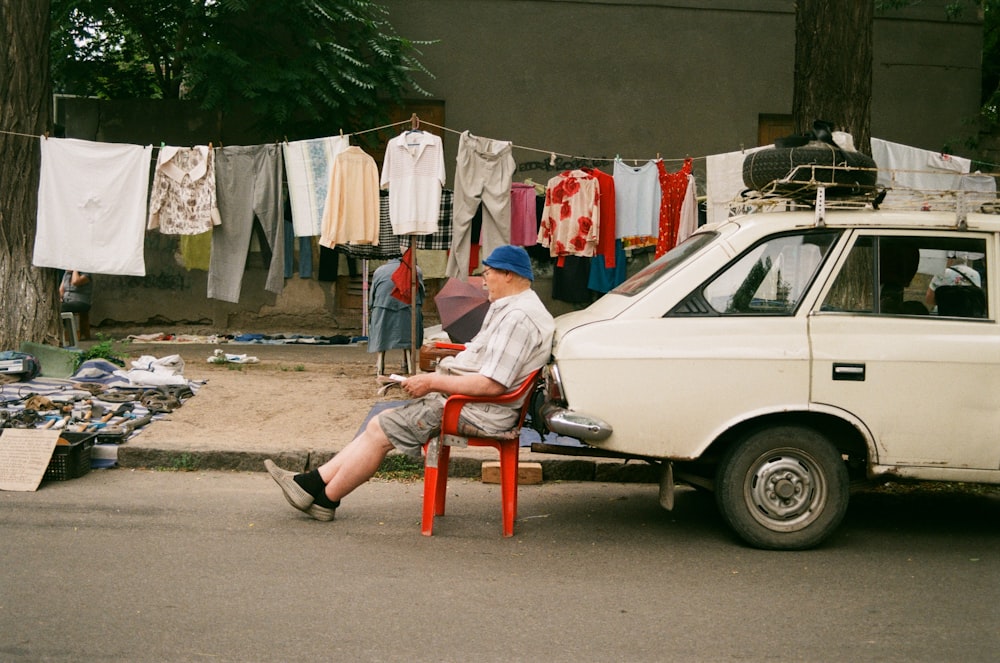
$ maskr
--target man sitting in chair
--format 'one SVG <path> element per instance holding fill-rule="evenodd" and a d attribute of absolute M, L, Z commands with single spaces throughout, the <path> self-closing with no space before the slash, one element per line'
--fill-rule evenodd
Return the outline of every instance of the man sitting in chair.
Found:
<path fill-rule="evenodd" d="M 410 456 L 420 457 L 423 444 L 439 433 L 445 400 L 452 394 L 475 396 L 499 396 L 515 389 L 532 373 L 546 364 L 550 358 L 554 324 L 553 318 L 532 289 L 533 274 L 528 253 L 522 247 L 500 246 L 484 260 L 483 278 L 491 303 L 480 331 L 456 356 L 442 359 L 434 372 L 410 376 L 402 382 L 402 388 L 414 399 L 399 407 L 384 411 L 371 419 L 363 431 L 329 461 L 311 472 L 297 474 L 280 468 L 270 460 L 265 460 L 265 466 L 292 506 L 320 521 L 332 521 L 341 499 L 368 480 L 375 472 L 388 452 L 394 448 Z M 489 433 L 503 433 L 517 424 L 521 404 L 470 403 L 462 411 L 461 422 Z"/>

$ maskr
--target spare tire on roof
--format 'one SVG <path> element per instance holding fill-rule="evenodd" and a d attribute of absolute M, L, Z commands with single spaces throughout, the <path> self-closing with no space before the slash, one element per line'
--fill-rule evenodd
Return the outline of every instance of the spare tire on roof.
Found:
<path fill-rule="evenodd" d="M 834 144 L 813 140 L 801 146 L 765 148 L 747 155 L 744 160 L 742 173 L 744 183 L 748 188 L 767 193 L 795 196 L 799 195 L 812 197 L 813 188 L 807 184 L 813 182 L 826 186 L 828 195 L 851 195 L 873 190 L 877 179 L 876 164 L 871 157 L 860 152 L 843 150 Z"/>

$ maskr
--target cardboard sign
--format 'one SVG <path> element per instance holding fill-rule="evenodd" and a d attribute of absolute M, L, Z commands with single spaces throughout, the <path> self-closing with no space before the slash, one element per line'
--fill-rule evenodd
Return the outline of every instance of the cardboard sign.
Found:
<path fill-rule="evenodd" d="M 58 430 L 26 429 L 2 429 L 0 433 L 0 490 L 13 491 L 35 491 L 41 482 L 54 451 L 60 434 Z"/>

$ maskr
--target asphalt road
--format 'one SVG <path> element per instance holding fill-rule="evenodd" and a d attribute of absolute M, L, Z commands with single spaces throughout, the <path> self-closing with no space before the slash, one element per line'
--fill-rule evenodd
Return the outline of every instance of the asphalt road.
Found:
<path fill-rule="evenodd" d="M 655 486 L 588 482 L 522 486 L 515 538 L 500 537 L 498 488 L 467 480 L 451 480 L 447 516 L 438 520 L 432 538 L 419 536 L 420 483 L 371 482 L 345 501 L 334 523 L 313 522 L 289 507 L 265 473 L 175 473 L 117 469 L 93 472 L 73 481 L 44 484 L 36 493 L 0 493 L 0 661 L 908 661 L 995 661 L 1000 650 L 1000 497 L 953 493 L 855 496 L 843 527 L 823 548 L 806 552 L 762 552 L 742 546 L 725 529 L 708 494 L 683 490 L 672 514 L 658 507 Z"/>

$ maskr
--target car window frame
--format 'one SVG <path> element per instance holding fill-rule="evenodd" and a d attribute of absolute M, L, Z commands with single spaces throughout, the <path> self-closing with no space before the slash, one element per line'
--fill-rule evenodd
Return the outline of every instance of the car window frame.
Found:
<path fill-rule="evenodd" d="M 990 258 L 990 248 L 994 239 L 990 233 L 970 231 L 959 234 L 954 230 L 938 231 L 897 229 L 861 228 L 854 231 L 845 243 L 842 256 L 832 267 L 827 282 L 818 293 L 814 315 L 852 315 L 882 317 L 926 318 L 933 320 L 961 320 L 977 322 L 994 320 L 995 314 L 990 302 L 988 282 L 993 268 Z M 929 310 L 925 313 L 884 310 L 880 294 L 883 286 L 882 271 L 882 245 L 884 240 L 900 240 L 918 246 L 921 262 L 933 257 L 924 252 L 939 251 L 961 251 L 982 253 L 983 269 L 980 287 L 984 293 L 986 308 L 985 315 L 981 317 L 957 315 L 938 315 Z M 873 310 L 841 310 L 826 307 L 854 251 L 866 240 L 871 241 L 871 297 L 873 301 Z M 918 271 L 904 290 L 921 290 L 912 283 L 921 273 L 925 278 L 929 273 Z"/>
<path fill-rule="evenodd" d="M 825 227 L 812 227 L 810 228 L 798 228 L 772 233 L 762 237 L 728 261 L 667 312 L 663 317 L 724 317 L 728 318 L 743 317 L 794 317 L 809 297 L 831 256 L 838 253 L 836 247 L 841 243 L 844 229 Z M 779 311 L 759 311 L 727 312 L 716 309 L 705 294 L 706 289 L 721 278 L 728 270 L 732 269 L 763 244 L 787 237 L 806 236 L 830 235 L 830 239 L 825 252 L 821 256 L 809 277 L 801 288 L 801 293 L 792 309 Z"/>

